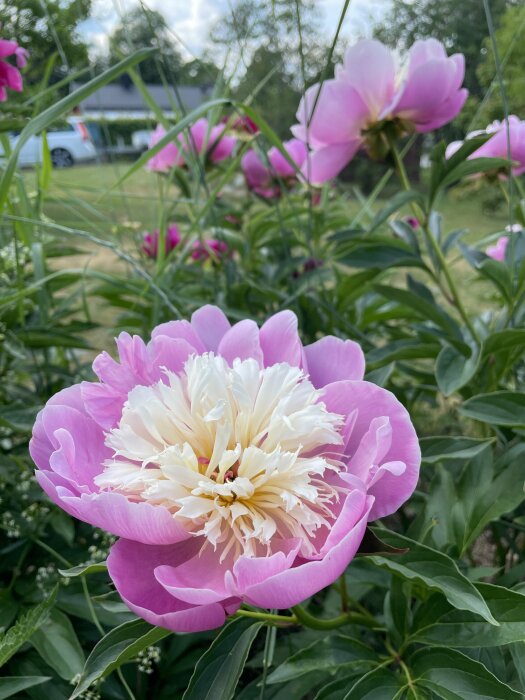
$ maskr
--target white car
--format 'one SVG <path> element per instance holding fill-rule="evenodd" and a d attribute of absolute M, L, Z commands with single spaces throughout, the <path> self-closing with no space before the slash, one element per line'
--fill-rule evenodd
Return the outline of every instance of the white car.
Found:
<path fill-rule="evenodd" d="M 55 129 L 51 126 L 47 131 L 47 140 L 53 166 L 57 168 L 71 167 L 76 163 L 92 160 L 96 158 L 96 150 L 88 130 L 83 121 L 77 117 L 71 117 L 67 120 L 67 124 Z M 21 149 L 18 162 L 20 166 L 34 165 L 42 162 L 42 140 L 40 135 L 30 137 Z M 11 148 L 13 148 L 20 135 L 10 135 Z"/>

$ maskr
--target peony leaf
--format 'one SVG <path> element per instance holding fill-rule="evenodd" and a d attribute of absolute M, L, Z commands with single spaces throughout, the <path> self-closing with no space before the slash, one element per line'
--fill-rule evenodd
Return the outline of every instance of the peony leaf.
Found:
<path fill-rule="evenodd" d="M 523 695 L 502 682 L 481 663 L 453 649 L 437 648 L 433 649 L 426 648 L 417 650 L 407 662 L 411 671 L 416 678 L 417 685 L 427 689 L 443 700 L 523 700 Z"/>
<path fill-rule="evenodd" d="M 378 661 L 377 654 L 370 648 L 358 640 L 342 635 L 334 635 L 321 640 L 317 640 L 308 646 L 300 650 L 288 658 L 271 673 L 267 680 L 267 684 L 275 684 L 289 681 L 314 671 L 321 673 L 341 673 L 343 669 L 349 671 L 354 667 L 358 667 L 362 672 Z"/>
<path fill-rule="evenodd" d="M 517 391 L 499 391 L 486 394 L 481 394 L 474 396 L 463 403 L 459 410 L 462 415 L 472 419 L 495 425 L 510 426 L 525 426 L 525 394 Z"/>
<path fill-rule="evenodd" d="M 198 661 L 188 687 L 183 696 L 183 700 L 230 700 L 233 696 L 252 644 L 264 623 L 257 622 L 244 618 L 240 618 L 232 621 L 224 627 L 208 649 Z"/>
<path fill-rule="evenodd" d="M 395 547 L 408 547 L 410 551 L 395 557 L 371 556 L 367 559 L 380 567 L 388 570 L 395 575 L 419 584 L 430 590 L 438 591 L 444 595 L 451 605 L 462 610 L 467 610 L 480 616 L 494 626 L 498 626 L 498 623 L 490 611 L 482 596 L 470 581 L 462 574 L 453 560 L 445 554 L 398 534 L 378 527 L 372 528 L 373 532 L 388 544 Z"/>
<path fill-rule="evenodd" d="M 112 630 L 99 641 L 90 654 L 86 662 L 78 683 L 71 696 L 71 700 L 78 697 L 95 681 L 111 673 L 123 664 L 134 659 L 140 651 L 154 644 L 170 634 L 168 630 L 158 627 L 153 627 L 145 621 L 138 619 L 124 623 Z"/>
<path fill-rule="evenodd" d="M 15 696 L 19 697 L 17 694 L 27 689 L 51 680 L 51 677 L 41 676 L 12 676 L 0 678 L 0 700 L 5 700 L 8 698 Z"/>

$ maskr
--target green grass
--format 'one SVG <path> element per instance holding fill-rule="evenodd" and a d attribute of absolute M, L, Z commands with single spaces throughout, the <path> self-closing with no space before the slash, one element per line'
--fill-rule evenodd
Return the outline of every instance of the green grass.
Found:
<path fill-rule="evenodd" d="M 78 166 L 71 169 L 55 170 L 52 175 L 52 182 L 45 206 L 45 213 L 60 224 L 93 232 L 110 238 L 115 227 L 126 227 L 139 230 L 150 230 L 157 226 L 159 217 L 159 178 L 155 175 L 144 171 L 136 173 L 119 187 L 115 188 L 116 183 L 129 167 L 129 162 L 111 164 Z M 439 209 L 443 216 L 445 232 L 465 228 L 469 230 L 465 240 L 473 243 L 496 231 L 501 231 L 507 222 L 505 207 L 490 214 L 484 212 L 482 198 L 478 193 L 468 195 L 460 190 L 453 190 L 440 202 Z M 348 202 L 349 216 L 355 215 L 361 208 L 356 200 Z M 36 177 L 32 171 L 26 171 L 25 177 L 30 186 Z M 383 201 L 376 202 L 376 209 L 381 208 Z"/>

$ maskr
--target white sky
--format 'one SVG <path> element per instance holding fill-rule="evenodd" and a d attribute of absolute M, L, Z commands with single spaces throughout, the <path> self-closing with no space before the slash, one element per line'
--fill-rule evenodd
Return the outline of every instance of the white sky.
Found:
<path fill-rule="evenodd" d="M 235 0 L 149 0 L 147 6 L 162 13 L 171 29 L 181 40 L 186 50 L 181 51 L 186 57 L 199 56 L 208 45 L 208 36 L 210 27 L 219 20 Z M 119 17 L 124 16 L 127 9 L 136 5 L 136 0 L 93 0 L 92 18 L 81 24 L 80 29 L 95 53 L 106 47 L 108 36 L 119 21 Z M 374 18 L 379 18 L 388 6 L 391 0 L 351 0 L 340 35 L 350 41 L 369 34 Z M 331 40 L 335 32 L 344 0 L 317 0 L 323 19 L 320 31 L 326 34 L 327 41 Z"/>

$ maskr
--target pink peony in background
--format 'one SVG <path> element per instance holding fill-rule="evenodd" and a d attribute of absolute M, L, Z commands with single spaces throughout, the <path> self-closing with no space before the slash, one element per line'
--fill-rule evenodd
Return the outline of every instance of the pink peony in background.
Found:
<path fill-rule="evenodd" d="M 175 166 L 184 166 L 187 155 L 193 153 L 200 155 L 204 154 L 213 163 L 221 162 L 231 156 L 236 143 L 235 137 L 224 135 L 225 124 L 220 124 L 211 128 L 206 118 L 201 118 L 187 130 L 177 136 L 176 143 L 170 143 L 162 149 L 149 160 L 146 169 L 153 171 L 166 172 Z M 152 148 L 166 133 L 164 127 L 158 125 L 150 140 L 149 147 Z"/>
<path fill-rule="evenodd" d="M 8 88 L 17 92 L 21 92 L 23 87 L 22 77 L 18 69 L 22 68 L 26 65 L 28 57 L 28 52 L 18 45 L 16 41 L 0 39 L 0 101 L 5 101 L 7 98 L 7 90 Z M 10 57 L 15 57 L 16 63 L 18 68 L 13 65 L 6 60 L 4 60 Z"/>
<path fill-rule="evenodd" d="M 216 628 L 243 603 L 265 608 L 287 608 L 299 603 L 336 580 L 354 557 L 369 521 L 392 513 L 411 496 L 418 478 L 421 451 L 409 415 L 392 393 L 364 380 L 364 357 L 358 343 L 329 336 L 304 347 L 299 338 L 296 315 L 285 310 L 269 318 L 260 328 L 249 318 L 231 325 L 219 307 L 205 306 L 194 313 L 190 321 L 172 321 L 156 327 L 148 344 L 123 332 L 117 339 L 118 361 L 103 352 L 92 364 L 99 381 L 77 384 L 54 395 L 37 417 L 30 445 L 39 483 L 51 499 L 71 515 L 119 536 L 108 557 L 109 573 L 121 597 L 132 611 L 152 623 L 180 632 Z"/>
<path fill-rule="evenodd" d="M 368 130 L 383 122 L 396 122 L 399 133 L 415 130 L 421 133 L 429 132 L 451 121 L 460 111 L 467 97 L 467 90 L 461 87 L 464 76 L 464 58 L 461 53 L 448 57 L 443 45 L 435 39 L 417 40 L 410 49 L 404 66 L 398 69 L 392 52 L 378 40 L 363 40 L 346 50 L 343 64 L 336 67 L 335 78 L 309 88 L 301 101 L 296 115 L 299 123 L 292 128 L 292 132 L 312 149 L 308 164 L 303 167 L 304 174 L 313 184 L 320 184 L 336 176 L 352 159 L 360 147 L 366 144 Z"/>
<path fill-rule="evenodd" d="M 512 173 L 516 176 L 525 173 L 525 122 L 514 115 L 509 115 L 508 128 L 506 121 L 495 121 L 484 130 L 479 130 L 469 133 L 466 138 L 468 139 L 481 134 L 491 134 L 490 138 L 478 149 L 470 155 L 469 160 L 481 157 L 508 159 L 510 140 L 510 154 L 513 164 Z M 446 157 L 450 158 L 461 146 L 464 141 L 454 141 L 447 146 Z"/>
<path fill-rule="evenodd" d="M 297 178 L 297 171 L 276 147 L 272 147 L 266 155 L 267 163 L 263 162 L 255 150 L 251 149 L 244 155 L 241 161 L 241 165 L 248 188 L 261 197 L 268 199 L 278 197 L 281 191 L 281 180 L 292 184 Z M 284 148 L 299 169 L 304 165 L 307 157 L 307 146 L 298 139 L 292 139 L 282 143 Z"/>
<path fill-rule="evenodd" d="M 215 259 L 219 259 L 227 255 L 229 251 L 229 248 L 226 242 L 216 239 L 206 239 L 204 243 L 200 241 L 196 241 L 193 245 L 193 250 L 191 256 L 194 260 L 206 260 L 210 258 L 210 255 L 213 255 Z"/>
<path fill-rule="evenodd" d="M 142 250 L 149 258 L 156 259 L 158 254 L 159 230 L 155 229 L 152 233 L 144 233 Z M 180 244 L 181 238 L 178 229 L 176 225 L 172 225 L 167 228 L 165 240 L 165 252 L 167 254 Z"/>
<path fill-rule="evenodd" d="M 508 246 L 509 238 L 508 236 L 501 236 L 497 241 L 495 245 L 487 247 L 486 252 L 487 255 L 495 260 L 502 262 L 504 261 L 507 247 Z"/>

